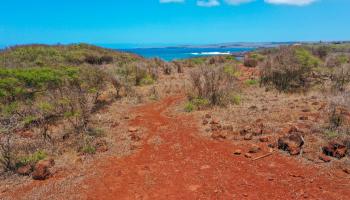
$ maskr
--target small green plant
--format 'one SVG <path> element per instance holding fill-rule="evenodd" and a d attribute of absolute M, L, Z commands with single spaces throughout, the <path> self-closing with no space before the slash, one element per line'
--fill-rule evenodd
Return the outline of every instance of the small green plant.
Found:
<path fill-rule="evenodd" d="M 231 96 L 231 103 L 235 105 L 240 105 L 241 104 L 241 100 L 242 100 L 241 96 L 237 94 L 235 94 Z"/>
<path fill-rule="evenodd" d="M 88 154 L 95 154 L 96 152 L 96 148 L 90 145 L 86 145 L 82 148 L 81 152 Z"/>
<path fill-rule="evenodd" d="M 337 137 L 338 135 L 339 137 L 339 133 L 337 131 L 331 130 L 326 130 L 323 132 L 324 136 L 326 136 L 328 139 L 332 139 Z"/>
<path fill-rule="evenodd" d="M 245 81 L 245 84 L 249 86 L 254 86 L 258 84 L 260 82 L 258 80 L 254 79 L 249 79 Z"/>
<path fill-rule="evenodd" d="M 142 78 L 140 82 L 140 85 L 151 85 L 155 83 L 155 81 L 151 76 L 150 74 L 146 74 L 148 75 L 144 75 L 146 76 Z"/>
<path fill-rule="evenodd" d="M 185 112 L 191 112 L 195 110 L 196 109 L 195 105 L 191 102 L 190 101 L 185 104 L 185 109 L 184 107 Z"/>
<path fill-rule="evenodd" d="M 20 159 L 16 165 L 18 167 L 29 165 L 35 165 L 38 161 L 43 160 L 47 157 L 47 153 L 43 151 L 39 150 L 40 151 L 37 151 L 31 155 L 24 157 L 20 158 Z"/>

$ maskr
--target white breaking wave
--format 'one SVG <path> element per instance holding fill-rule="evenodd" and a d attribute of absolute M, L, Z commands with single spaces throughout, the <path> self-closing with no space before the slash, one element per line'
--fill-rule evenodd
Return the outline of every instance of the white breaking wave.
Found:
<path fill-rule="evenodd" d="M 230 52 L 201 52 L 199 53 L 190 53 L 193 55 L 230 55 Z"/>

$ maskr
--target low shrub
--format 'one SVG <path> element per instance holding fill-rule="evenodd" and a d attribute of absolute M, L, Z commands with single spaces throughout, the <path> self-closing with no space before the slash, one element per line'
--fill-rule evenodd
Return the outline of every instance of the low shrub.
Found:
<path fill-rule="evenodd" d="M 220 66 L 210 67 L 201 67 L 191 72 L 190 76 L 192 84 L 194 95 L 197 98 L 203 99 L 207 99 L 210 105 L 219 105 L 223 106 L 229 104 L 229 94 L 236 88 L 237 78 L 230 73 L 225 72 L 225 67 L 221 65 Z"/>
<path fill-rule="evenodd" d="M 319 66 L 320 62 L 317 58 L 313 56 L 310 52 L 302 48 L 298 47 L 281 47 L 276 53 L 268 56 L 263 68 L 261 76 L 261 84 L 267 86 L 271 86 L 275 88 L 280 91 L 291 92 L 298 90 L 307 90 L 311 86 L 312 80 L 312 74 L 313 70 Z"/>

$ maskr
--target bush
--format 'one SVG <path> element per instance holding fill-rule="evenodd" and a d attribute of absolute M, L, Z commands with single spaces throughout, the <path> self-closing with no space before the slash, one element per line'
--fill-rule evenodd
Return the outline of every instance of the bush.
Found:
<path fill-rule="evenodd" d="M 245 84 L 249 86 L 254 86 L 258 84 L 260 82 L 258 80 L 254 79 L 249 79 L 245 81 Z"/>
<path fill-rule="evenodd" d="M 344 91 L 346 86 L 350 83 L 350 64 L 345 64 L 335 69 L 331 76 L 331 79 L 333 83 L 333 88 L 336 90 L 340 91 Z"/>
<path fill-rule="evenodd" d="M 82 152 L 86 154 L 95 154 L 96 152 L 96 148 L 90 145 L 86 145 L 81 149 L 81 153 Z"/>
<path fill-rule="evenodd" d="M 190 76 L 193 88 L 194 93 L 197 98 L 203 99 L 207 99 L 210 105 L 225 105 L 229 103 L 229 99 L 228 95 L 235 89 L 237 78 L 231 74 L 226 72 L 224 66 L 210 67 L 212 68 L 205 67 L 201 67 L 191 72 Z"/>
<path fill-rule="evenodd" d="M 20 158 L 16 165 L 17 168 L 23 166 L 30 165 L 34 166 L 38 161 L 43 160 L 47 157 L 47 154 L 43 151 L 39 151 L 41 150 L 37 151 L 31 155 L 24 157 Z"/>
<path fill-rule="evenodd" d="M 263 62 L 265 58 L 264 56 L 258 53 L 250 53 L 246 55 L 245 54 L 244 61 L 244 65 L 247 67 L 258 67 L 256 66 L 260 63 L 258 62 Z"/>
<path fill-rule="evenodd" d="M 295 91 L 300 89 L 304 90 L 308 89 L 311 85 L 312 72 L 319 64 L 319 60 L 312 55 L 306 50 L 302 48 L 296 47 L 281 47 L 277 53 L 269 55 L 265 64 L 262 71 L 261 80 L 261 84 L 267 86 L 272 86 L 280 91 Z"/>

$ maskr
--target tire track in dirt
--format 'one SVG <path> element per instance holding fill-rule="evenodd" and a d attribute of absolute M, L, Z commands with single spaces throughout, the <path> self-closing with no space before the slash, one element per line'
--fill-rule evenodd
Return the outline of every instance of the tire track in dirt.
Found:
<path fill-rule="evenodd" d="M 130 122 L 130 126 L 145 127 L 147 136 L 138 152 L 131 156 L 120 159 L 112 158 L 96 165 L 97 169 L 96 175 L 85 181 L 87 189 L 81 191 L 90 199 L 302 199 L 306 198 L 313 199 L 348 199 L 350 192 L 349 188 L 350 184 L 349 179 L 333 176 L 329 173 L 312 165 L 301 164 L 295 160 L 278 154 L 256 161 L 252 161 L 241 156 L 233 156 L 232 152 L 235 148 L 248 149 L 243 146 L 238 147 L 226 141 L 222 142 L 214 141 L 199 136 L 196 120 L 191 116 L 180 113 L 176 115 L 172 108 L 181 101 L 181 97 L 176 96 L 167 98 L 159 102 L 142 106 L 132 111 L 138 117 Z M 148 142 L 151 138 L 157 138 L 162 142 L 156 145 Z"/>

